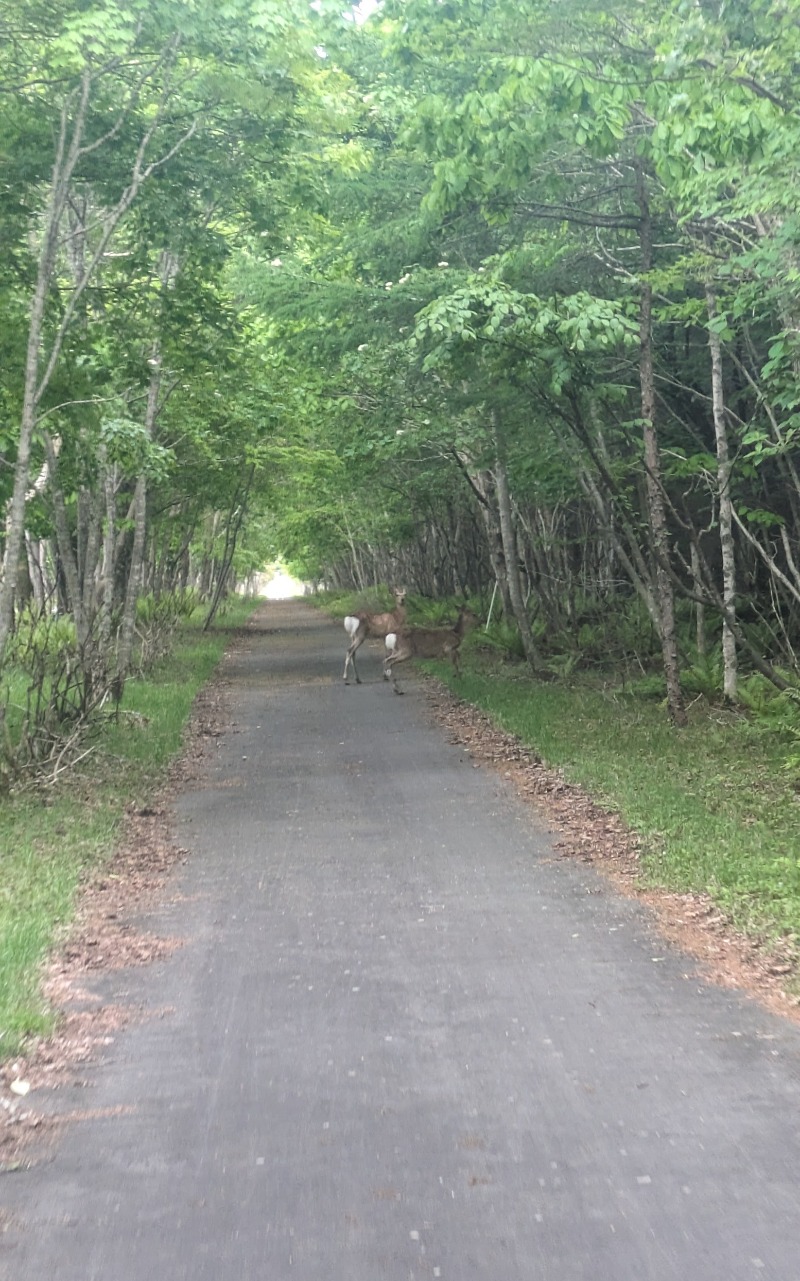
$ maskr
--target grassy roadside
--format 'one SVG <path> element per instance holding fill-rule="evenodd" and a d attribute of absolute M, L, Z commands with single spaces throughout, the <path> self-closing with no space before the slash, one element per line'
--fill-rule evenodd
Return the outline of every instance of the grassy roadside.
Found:
<path fill-rule="evenodd" d="M 430 665 L 459 697 L 480 707 L 494 722 L 535 750 L 549 766 L 560 768 L 568 779 L 585 787 L 596 799 L 618 813 L 641 835 L 644 845 L 643 875 L 648 881 L 674 890 L 708 892 L 743 932 L 765 939 L 782 939 L 795 953 L 800 935 L 800 802 L 796 774 L 786 770 L 786 744 L 742 717 L 696 701 L 688 730 L 671 728 L 660 705 L 633 695 L 606 691 L 577 682 L 545 684 L 511 669 L 482 673 L 469 660 L 463 679 L 455 682 L 448 664 Z"/>
<path fill-rule="evenodd" d="M 178 754 L 194 698 L 215 668 L 235 628 L 243 623 L 254 607 L 253 601 L 237 600 L 209 633 L 200 631 L 201 621 L 179 628 L 173 652 L 144 679 L 128 682 L 119 722 L 109 722 L 94 742 L 92 754 L 55 786 L 0 800 L 0 1060 L 18 1052 L 27 1035 L 48 1033 L 53 1019 L 40 993 L 41 964 L 71 917 L 76 891 L 83 875 L 111 854 L 124 810 L 133 802 L 141 803 L 162 779 L 166 765 Z"/>

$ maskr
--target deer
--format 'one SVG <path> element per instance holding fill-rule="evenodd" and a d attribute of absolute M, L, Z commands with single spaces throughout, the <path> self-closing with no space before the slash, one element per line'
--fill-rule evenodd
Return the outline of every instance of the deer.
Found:
<path fill-rule="evenodd" d="M 406 619 L 405 599 L 407 594 L 405 588 L 394 588 L 393 593 L 396 603 L 393 611 L 374 614 L 363 612 L 345 617 L 344 626 L 351 640 L 346 654 L 344 670 L 344 683 L 348 684 L 348 669 L 351 664 L 356 682 L 361 683 L 357 670 L 354 654 L 368 637 L 384 638 L 390 633 L 396 633 L 404 626 Z M 388 673 L 384 672 L 384 679 L 389 679 Z"/>
<path fill-rule="evenodd" d="M 405 692 L 398 687 L 393 666 L 413 658 L 441 658 L 450 656 L 457 678 L 461 675 L 459 652 L 464 637 L 478 625 L 479 619 L 467 605 L 459 607 L 458 619 L 452 629 L 438 628 L 414 628 L 400 629 L 395 633 L 387 633 L 385 642 L 388 653 L 383 662 L 385 679 L 391 678 L 395 695 Z"/>

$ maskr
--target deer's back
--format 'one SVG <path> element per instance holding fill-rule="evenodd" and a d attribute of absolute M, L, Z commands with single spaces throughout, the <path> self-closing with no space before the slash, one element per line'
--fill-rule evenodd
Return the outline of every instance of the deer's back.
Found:
<path fill-rule="evenodd" d="M 398 632 L 405 621 L 406 609 L 402 607 L 395 611 L 374 615 L 365 614 L 361 616 L 368 636 L 384 637 L 391 632 Z"/>
<path fill-rule="evenodd" d="M 411 651 L 414 655 L 425 658 L 435 658 L 449 653 L 460 644 L 461 636 L 451 629 L 429 628 L 413 628 L 402 634 L 399 639 L 400 646 Z"/>

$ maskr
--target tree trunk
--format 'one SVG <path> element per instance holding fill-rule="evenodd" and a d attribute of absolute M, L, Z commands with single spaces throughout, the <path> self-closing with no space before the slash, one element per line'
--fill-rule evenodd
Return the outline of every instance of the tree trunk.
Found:
<path fill-rule="evenodd" d="M 731 465 L 725 415 L 722 354 L 720 337 L 714 326 L 716 315 L 716 298 L 711 285 L 706 286 L 706 301 L 709 320 L 709 345 L 711 357 L 712 406 L 716 442 L 720 537 L 723 583 L 723 598 L 727 613 L 723 618 L 722 640 L 724 697 L 731 702 L 736 701 L 738 672 L 736 642 L 731 622 L 735 618 L 736 596 L 736 572 L 731 489 Z"/>
<path fill-rule="evenodd" d="M 83 651 L 88 639 L 89 625 L 83 606 L 78 567 L 64 495 L 58 480 L 58 459 L 57 444 L 49 434 L 45 432 L 45 440 L 49 486 L 52 499 L 54 524 L 59 555 L 68 601 L 68 609 L 74 619 L 79 650 Z"/>
<path fill-rule="evenodd" d="M 593 506 L 612 547 L 621 565 L 626 572 L 632 585 L 645 606 L 655 631 L 660 634 L 661 620 L 655 597 L 651 588 L 650 575 L 637 542 L 632 536 L 628 537 L 626 546 L 613 524 L 602 493 L 592 473 L 584 464 L 578 463 L 578 477 L 581 487 Z M 622 521 L 623 527 L 627 531 L 626 522 Z"/>
<path fill-rule="evenodd" d="M 208 630 L 217 612 L 230 572 L 239 534 L 246 514 L 249 494 L 255 472 L 253 466 L 240 497 L 238 492 L 234 500 L 235 506 L 231 512 L 226 526 L 225 547 L 218 583 L 210 609 L 203 625 L 203 631 Z"/>
<path fill-rule="evenodd" d="M 493 410 L 492 421 L 496 457 L 494 470 L 500 526 L 509 593 L 514 617 L 518 627 L 527 662 L 534 671 L 539 670 L 543 664 L 532 634 L 519 568 L 519 558 L 508 478 L 504 439 L 497 412 Z"/>
<path fill-rule="evenodd" d="M 673 586 L 669 574 L 669 542 L 661 475 L 660 454 L 655 423 L 655 387 L 653 365 L 652 320 L 652 287 L 647 277 L 652 267 L 652 223 L 643 167 L 639 161 L 636 166 L 637 197 L 640 213 L 641 284 L 639 317 L 640 355 L 639 363 L 647 503 L 655 565 L 656 596 L 669 714 L 674 724 L 684 726 L 688 723 L 680 681 Z"/>
<path fill-rule="evenodd" d="M 471 480 L 474 489 L 480 500 L 480 511 L 485 530 L 489 557 L 492 570 L 501 598 L 504 618 L 511 620 L 514 615 L 508 580 L 506 561 L 501 531 L 497 502 L 495 477 L 490 472 L 482 471 L 472 475 Z"/>
<path fill-rule="evenodd" d="M 143 472 L 137 479 L 134 493 L 133 506 L 134 535 L 127 580 L 117 659 L 116 692 L 119 699 L 131 666 L 137 602 L 141 591 L 142 573 L 144 564 L 147 527 L 147 477 Z M 145 427 L 148 440 L 153 438 L 159 406 L 159 394 L 161 382 L 161 355 L 159 339 L 155 339 L 152 348 L 150 362 L 151 370 L 145 419 Z"/>
<path fill-rule="evenodd" d="M 693 538 L 690 551 L 693 589 L 696 597 L 695 608 L 696 636 L 696 646 L 698 653 L 701 657 L 705 655 L 707 650 L 705 606 L 702 599 L 703 591 L 699 553 L 696 543 Z"/>
<path fill-rule="evenodd" d="M 15 580 L 24 538 L 26 500 L 30 484 L 31 451 L 39 401 L 44 388 L 39 376 L 46 305 L 57 255 L 61 225 L 72 173 L 79 156 L 89 97 L 90 80 L 87 74 L 82 81 L 78 107 L 68 142 L 70 99 L 64 104 L 50 186 L 48 203 L 43 222 L 43 233 L 29 323 L 19 440 L 15 465 L 13 490 L 7 513 L 5 549 L 2 580 L 0 584 L 0 661 L 3 654 L 13 621 Z"/>
<path fill-rule="evenodd" d="M 107 647 L 111 641 L 113 609 L 115 602 L 116 555 L 117 551 L 116 522 L 116 495 L 117 485 L 116 464 L 109 466 L 105 449 L 101 449 L 99 457 L 101 468 L 105 514 L 102 565 L 100 576 L 99 593 L 101 602 L 100 611 L 100 635 L 102 644 Z"/>

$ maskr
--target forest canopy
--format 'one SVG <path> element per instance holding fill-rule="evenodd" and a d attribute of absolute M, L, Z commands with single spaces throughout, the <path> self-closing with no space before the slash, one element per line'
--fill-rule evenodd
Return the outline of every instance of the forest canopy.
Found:
<path fill-rule="evenodd" d="M 230 588 L 278 556 L 314 586 L 360 590 L 401 582 L 420 597 L 492 599 L 534 671 L 603 662 L 627 649 L 660 665 L 673 721 L 685 718 L 682 670 L 700 657 L 718 662 L 720 696 L 736 701 L 745 669 L 788 691 L 796 687 L 800 613 L 800 429 L 798 0 L 737 0 L 733 3 L 569 0 L 389 0 L 355 10 L 323 0 L 9 0 L 0 16 L 0 487 L 3 508 L 0 662 L 21 663 L 40 620 L 57 618 L 79 662 L 81 705 L 121 686 L 131 669 L 142 605 L 194 592 L 212 611 Z"/>

